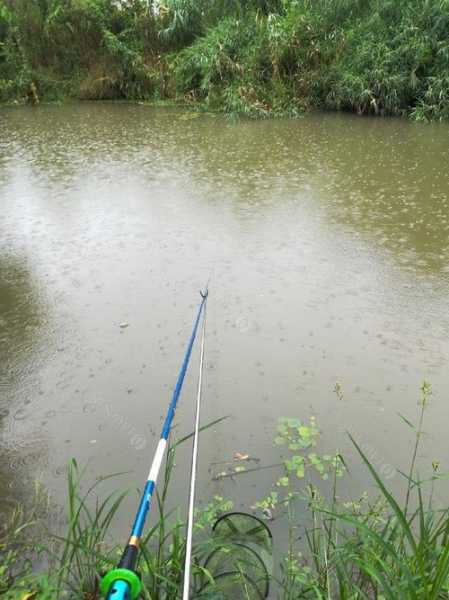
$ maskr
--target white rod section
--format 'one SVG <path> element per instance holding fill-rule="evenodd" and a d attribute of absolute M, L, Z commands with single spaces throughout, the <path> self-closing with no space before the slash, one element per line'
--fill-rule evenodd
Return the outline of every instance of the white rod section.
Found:
<path fill-rule="evenodd" d="M 197 469 L 198 447 L 199 438 L 200 418 L 203 370 L 206 325 L 206 304 L 204 307 L 201 344 L 199 372 L 196 407 L 195 424 L 193 443 L 191 471 L 190 491 L 189 500 L 187 530 L 185 564 L 184 569 L 183 600 L 189 600 L 190 592 L 191 564 L 194 515 L 195 493 Z"/>

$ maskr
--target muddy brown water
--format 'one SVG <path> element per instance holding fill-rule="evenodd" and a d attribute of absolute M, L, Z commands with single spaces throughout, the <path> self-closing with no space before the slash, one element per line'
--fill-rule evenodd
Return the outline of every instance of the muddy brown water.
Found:
<path fill-rule="evenodd" d="M 352 467 L 345 487 L 351 495 L 371 486 L 368 476 L 352 451 L 345 431 L 351 431 L 394 488 L 401 485 L 393 466 L 405 467 L 413 441 L 398 412 L 415 421 L 421 380 L 429 379 L 433 386 L 420 458 L 424 472 L 435 459 L 448 468 L 449 378 L 449 126 L 415 124 L 402 120 L 363 119 L 348 115 L 316 114 L 297 120 L 247 121 L 138 105 L 87 103 L 61 106 L 2 108 L 0 112 L 0 397 L 1 506 L 26 498 L 32 480 L 41 479 L 57 507 L 64 505 L 66 464 L 72 456 L 87 467 L 86 478 L 125 470 L 116 486 L 135 488 L 144 482 L 198 303 L 198 289 L 211 275 L 203 423 L 227 414 L 230 418 L 201 436 L 199 487 L 202 502 L 217 493 L 234 498 L 238 507 L 246 508 L 268 491 L 277 470 L 212 482 L 216 462 L 231 460 L 235 452 L 248 453 L 265 465 L 277 462 L 280 454 L 271 444 L 278 416 L 316 417 L 322 432 L 321 450 L 340 449 Z M 195 353 L 176 419 L 178 436 L 191 431 L 197 360 Z M 172 498 L 182 504 L 187 480 L 188 448 L 179 454 Z M 125 503 L 116 529 L 125 532 L 136 504 L 134 496 Z M 333 392 L 337 381 L 343 394 Z"/>

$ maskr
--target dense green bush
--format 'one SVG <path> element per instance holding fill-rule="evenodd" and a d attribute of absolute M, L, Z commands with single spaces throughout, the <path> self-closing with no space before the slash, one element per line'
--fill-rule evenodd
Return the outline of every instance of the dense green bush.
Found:
<path fill-rule="evenodd" d="M 449 0 L 254 0 L 171 0 L 149 3 L 145 0 L 127 0 L 120 3 L 110 0 L 0 0 L 0 99 L 36 99 L 29 89 L 34 84 L 38 96 L 48 100 L 60 94 L 86 98 L 121 98 L 142 99 L 165 98 L 202 101 L 218 109 L 259 114 L 294 112 L 311 107 L 355 111 L 362 114 L 397 115 L 409 114 L 418 119 L 449 118 Z"/>
<path fill-rule="evenodd" d="M 241 20 L 224 19 L 176 56 L 178 91 L 209 100 L 213 98 L 227 109 L 238 106 L 244 96 L 242 107 L 262 105 L 267 111 L 312 106 L 363 113 L 400 115 L 410 113 L 419 118 L 444 118 L 448 116 L 447 99 L 447 81 L 449 49 L 449 3 L 445 0 L 408 0 L 401 3 L 383 0 L 377 2 L 338 0 L 284 2 L 282 11 L 264 16 L 254 9 L 247 10 Z"/>
<path fill-rule="evenodd" d="M 1 15 L 6 15 L 0 25 L 1 45 L 0 79 L 7 82 L 15 72 L 14 78 L 18 81 L 24 71 L 28 74 L 22 85 L 13 86 L 19 98 L 29 96 L 29 86 L 34 82 L 39 96 L 48 97 L 50 92 L 58 88 L 64 93 L 71 93 L 84 97 L 136 98 L 149 97 L 153 92 L 151 69 L 159 49 L 158 34 L 155 28 L 155 18 L 143 0 L 134 0 L 121 4 L 108 0 L 42 0 L 35 2 L 16 0 L 9 5 L 0 1 Z"/>

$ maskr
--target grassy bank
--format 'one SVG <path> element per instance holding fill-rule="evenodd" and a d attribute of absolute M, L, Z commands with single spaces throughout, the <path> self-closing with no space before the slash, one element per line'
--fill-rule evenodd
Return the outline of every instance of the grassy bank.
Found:
<path fill-rule="evenodd" d="M 449 0 L 229 0 L 165 0 L 155 6 L 145 0 L 35 0 L 0 0 L 0 101 L 27 101 L 33 103 L 70 97 L 84 99 L 176 100 L 205 105 L 212 109 L 263 116 L 274 114 L 293 114 L 316 108 L 354 111 L 361 114 L 406 115 L 416 119 L 447 119 L 449 115 Z"/>
<path fill-rule="evenodd" d="M 278 566 L 271 575 L 272 588 L 279 599 L 286 600 L 339 598 L 344 599 L 435 600 L 447 597 L 449 590 L 449 507 L 434 506 L 435 486 L 442 477 L 438 464 L 432 463 L 431 476 L 423 480 L 417 474 L 417 459 L 423 432 L 424 414 L 430 398 L 430 386 L 425 383 L 422 387 L 417 425 L 404 418 L 404 424 L 412 430 L 415 439 L 407 472 L 402 474 L 405 488 L 400 496 L 394 496 L 355 439 L 353 443 L 356 454 L 369 472 L 379 492 L 377 499 L 365 495 L 355 501 L 349 501 L 345 494 L 346 465 L 340 454 L 319 455 L 319 430 L 313 417 L 307 423 L 294 418 L 280 418 L 275 443 L 281 450 L 282 472 L 265 497 L 252 506 L 269 520 L 284 519 L 288 524 L 289 537 L 285 545 L 278 540 L 274 555 Z M 38 520 L 18 510 L 0 537 L 0 591 L 7 600 L 67 598 L 89 600 L 100 598 L 99 585 L 101 574 L 117 562 L 120 551 L 109 535 L 110 526 L 116 518 L 125 493 L 121 491 L 106 497 L 100 491 L 104 478 L 82 493 L 82 478 L 76 464 L 72 462 L 68 475 L 68 515 L 65 536 L 57 536 L 41 531 L 39 544 L 30 540 L 29 531 L 39 526 Z M 165 506 L 174 459 L 173 449 L 169 452 L 166 470 L 158 498 L 159 516 L 151 525 L 143 543 L 140 564 L 143 586 L 143 599 L 177 599 L 180 593 L 185 545 L 185 526 L 179 512 L 167 513 Z M 212 561 L 204 559 L 218 547 L 211 526 L 221 513 L 230 509 L 233 504 L 221 498 L 216 498 L 196 514 L 194 574 L 197 592 L 195 598 L 214 599 L 263 597 L 253 594 L 245 595 L 255 563 L 247 563 L 247 553 L 236 554 L 217 540 L 222 552 L 219 563 L 224 557 L 237 575 L 242 577 L 241 593 L 237 592 L 234 580 L 232 596 L 220 595 Z M 38 554 L 48 566 L 36 574 L 29 559 L 35 559 Z M 234 471 L 242 474 L 242 466 Z"/>

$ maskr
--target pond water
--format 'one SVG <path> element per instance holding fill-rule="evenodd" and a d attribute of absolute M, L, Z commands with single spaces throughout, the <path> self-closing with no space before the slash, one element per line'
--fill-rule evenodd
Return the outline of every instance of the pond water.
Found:
<path fill-rule="evenodd" d="M 351 432 L 394 487 L 402 480 L 391 465 L 404 468 L 411 454 L 412 433 L 397 414 L 416 420 L 420 383 L 427 378 L 433 386 L 420 458 L 424 472 L 435 458 L 448 468 L 449 376 L 449 126 L 318 113 L 296 120 L 246 121 L 139 105 L 88 103 L 60 106 L 2 108 L 0 114 L 0 501 L 3 508 L 27 496 L 33 479 L 41 479 L 57 507 L 65 503 L 65 469 L 71 456 L 87 467 L 86 478 L 126 471 L 114 486 L 141 487 L 146 476 L 200 298 L 197 291 L 210 279 L 203 423 L 229 414 L 229 418 L 202 435 L 200 449 L 199 502 L 216 493 L 234 498 L 238 507 L 247 508 L 266 493 L 279 472 L 274 469 L 213 482 L 218 462 L 232 460 L 235 452 L 246 453 L 268 466 L 279 461 L 279 451 L 271 444 L 279 416 L 306 418 L 314 414 L 322 431 L 321 451 L 340 449 L 352 469 L 345 485 L 349 495 L 372 485 L 345 434 Z M 176 419 L 177 436 L 191 431 L 199 349 L 194 355 Z M 179 454 L 172 499 L 183 504 L 190 448 Z M 137 502 L 134 494 L 124 506 L 116 529 L 125 533 Z"/>

